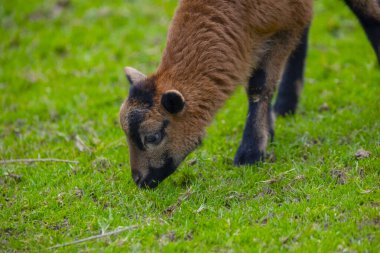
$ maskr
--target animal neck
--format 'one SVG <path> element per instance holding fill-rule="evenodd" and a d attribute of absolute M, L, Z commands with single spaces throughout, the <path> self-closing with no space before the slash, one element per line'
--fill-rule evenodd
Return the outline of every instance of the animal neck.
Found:
<path fill-rule="evenodd" d="M 205 125 L 209 124 L 217 111 L 234 91 L 237 85 L 247 80 L 252 66 L 251 48 L 245 48 L 244 45 L 252 45 L 248 42 L 244 43 L 235 39 L 249 40 L 246 27 L 234 27 L 228 24 L 229 18 L 220 14 L 220 11 L 213 10 L 214 6 L 201 6 L 196 4 L 197 1 L 181 1 L 168 34 L 167 43 L 157 74 L 159 87 L 160 90 L 171 89 L 178 89 L 185 98 L 189 114 L 201 121 Z"/>

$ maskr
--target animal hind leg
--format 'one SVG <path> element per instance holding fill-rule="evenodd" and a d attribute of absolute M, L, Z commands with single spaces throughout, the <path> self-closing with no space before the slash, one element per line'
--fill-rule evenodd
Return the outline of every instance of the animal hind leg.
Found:
<path fill-rule="evenodd" d="M 345 0 L 346 3 L 350 8 L 356 16 L 360 22 L 376 54 L 379 65 L 380 63 L 380 0 L 370 0 L 366 1 L 360 0 Z"/>
<path fill-rule="evenodd" d="M 264 159 L 266 147 L 270 138 L 273 138 L 274 133 L 273 128 L 273 119 L 270 106 L 272 97 L 279 79 L 280 79 L 284 66 L 290 54 L 298 41 L 294 35 L 289 33 L 281 33 L 272 38 L 272 43 L 268 52 L 264 57 L 261 64 L 254 71 L 248 83 L 247 92 L 249 100 L 249 110 L 241 143 L 235 156 L 234 165 L 245 165 L 255 163 Z"/>
<path fill-rule="evenodd" d="M 308 45 L 308 39 L 309 27 L 305 29 L 305 30 L 301 40 L 297 47 L 290 56 L 287 62 L 283 76 L 280 84 L 278 93 L 274 107 L 274 110 L 277 115 L 283 116 L 295 113 L 299 100 L 300 93 L 303 87 L 304 79 L 304 75 L 305 61 L 307 53 Z"/>

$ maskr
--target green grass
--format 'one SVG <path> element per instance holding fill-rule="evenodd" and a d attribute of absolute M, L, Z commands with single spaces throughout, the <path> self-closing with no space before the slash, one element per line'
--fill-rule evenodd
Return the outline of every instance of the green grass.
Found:
<path fill-rule="evenodd" d="M 127 144 L 118 124 L 118 110 L 129 89 L 122 70 L 125 65 L 133 66 L 147 73 L 152 72 L 158 64 L 164 47 L 167 28 L 177 3 L 173 0 L 86 1 L 72 0 L 68 7 L 62 7 L 54 1 L 0 1 L 0 101 L 2 111 L 0 117 L 0 159 L 33 158 L 56 158 L 78 160 L 80 164 L 46 163 L 0 165 L 0 251 L 41 251 L 55 245 L 137 224 L 137 229 L 101 239 L 58 249 L 58 251 L 144 251 L 206 251 L 222 252 L 233 251 L 270 251 L 289 250 L 299 252 L 380 252 L 380 71 L 373 52 L 355 18 L 341 1 L 320 0 L 316 2 L 306 74 L 307 78 L 297 116 L 278 119 L 276 123 L 276 140 L 268 149 L 273 158 L 256 166 L 237 168 L 232 166 L 232 159 L 241 138 L 247 108 L 244 90 L 240 88 L 220 112 L 209 129 L 203 146 L 193 153 L 176 172 L 155 190 L 138 190 L 131 179 Z M 360 147 L 373 153 L 369 158 L 357 160 L 354 155 Z M 78 149 L 78 137 L 85 143 L 85 150 Z M 318 110 L 325 103 L 329 104 L 327 112 Z"/>

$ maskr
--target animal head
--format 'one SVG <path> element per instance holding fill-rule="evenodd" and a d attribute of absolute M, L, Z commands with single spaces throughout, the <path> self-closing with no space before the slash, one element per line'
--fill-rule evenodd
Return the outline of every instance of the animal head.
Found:
<path fill-rule="evenodd" d="M 163 180 L 175 171 L 176 169 L 189 153 L 197 147 L 203 135 L 203 130 L 195 123 L 191 121 L 189 106 L 185 97 L 179 90 L 171 88 L 168 82 L 156 75 L 148 77 L 133 68 L 126 67 L 125 72 L 128 80 L 131 85 L 128 98 L 123 103 L 120 110 L 120 120 L 121 126 L 126 135 L 129 148 L 132 177 L 136 184 L 141 188 L 154 188 Z"/>

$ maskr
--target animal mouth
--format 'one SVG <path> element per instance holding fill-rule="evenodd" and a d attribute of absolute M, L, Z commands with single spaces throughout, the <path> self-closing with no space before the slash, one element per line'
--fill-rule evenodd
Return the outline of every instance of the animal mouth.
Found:
<path fill-rule="evenodd" d="M 133 178 L 138 187 L 144 189 L 152 189 L 156 188 L 159 184 L 176 170 L 177 166 L 176 167 L 172 158 L 165 158 L 165 163 L 162 167 L 158 168 L 150 167 L 149 170 L 148 174 L 144 177 L 139 176 Z"/>

